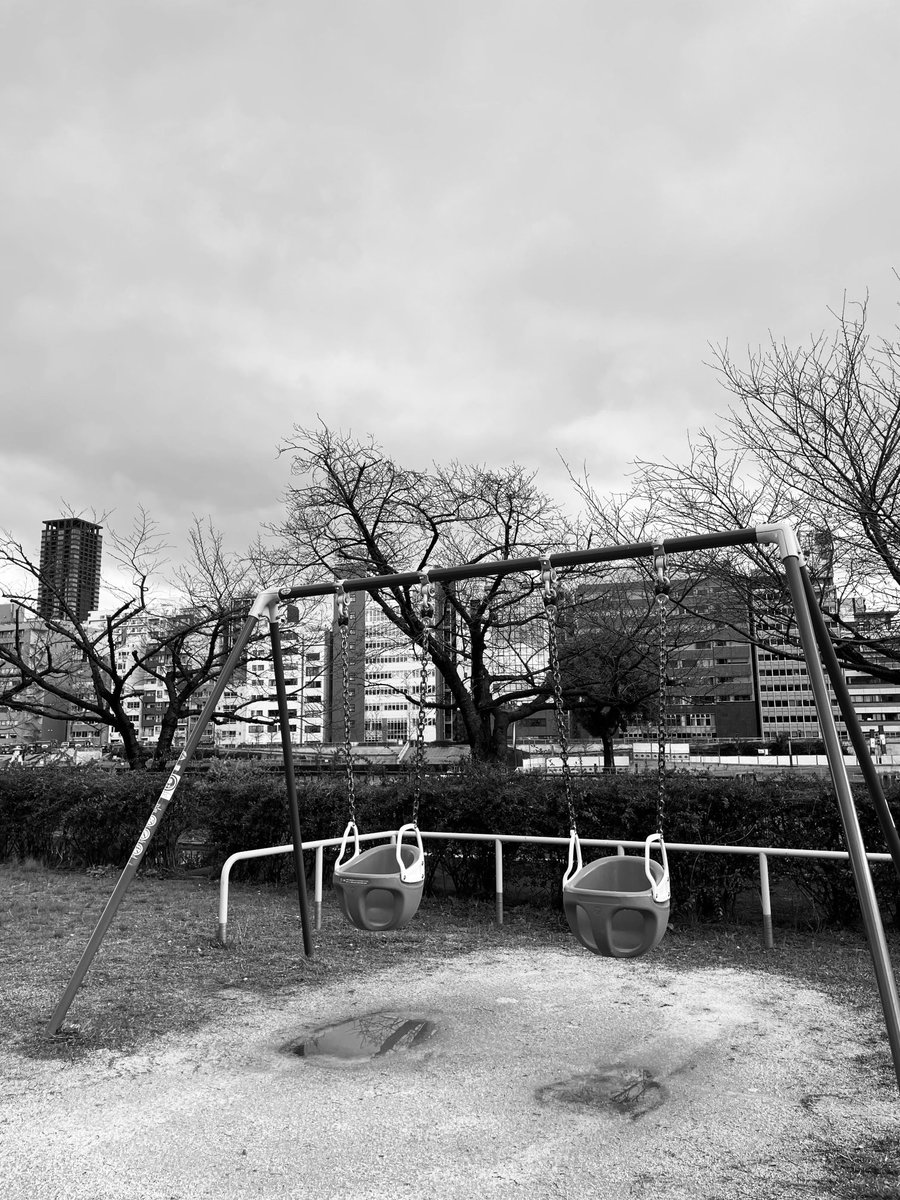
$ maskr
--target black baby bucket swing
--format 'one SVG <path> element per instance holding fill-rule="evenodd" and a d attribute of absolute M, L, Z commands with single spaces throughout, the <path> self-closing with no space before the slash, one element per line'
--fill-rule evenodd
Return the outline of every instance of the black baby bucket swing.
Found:
<path fill-rule="evenodd" d="M 341 583 L 337 586 L 338 622 L 341 638 L 344 745 L 349 813 L 333 875 L 333 883 L 343 914 L 358 928 L 369 931 L 386 931 L 402 928 L 414 917 L 422 897 L 425 873 L 424 851 L 417 823 L 424 747 L 425 699 L 427 680 L 427 626 L 423 633 L 416 746 L 416 774 L 412 821 L 398 828 L 395 843 L 375 846 L 361 851 L 355 807 L 355 787 L 350 734 L 351 713 L 348 638 L 349 622 L 348 599 Z M 433 614 L 432 594 L 433 586 L 423 573 L 420 613 L 424 625 Z M 343 861 L 351 836 L 354 844 L 351 857 Z M 403 842 L 406 835 L 414 838 L 412 843 Z"/>
<path fill-rule="evenodd" d="M 599 955 L 620 958 L 635 958 L 656 947 L 665 935 L 670 905 L 670 890 L 668 864 L 662 830 L 665 801 L 665 733 L 667 612 L 669 587 L 665 571 L 665 556 L 662 547 L 654 548 L 655 590 L 660 636 L 659 660 L 657 830 L 646 838 L 643 855 L 610 855 L 584 865 L 577 827 L 569 763 L 557 641 L 556 618 L 557 596 L 552 568 L 547 560 L 542 566 L 543 593 L 548 626 L 549 661 L 570 826 L 568 865 L 562 881 L 564 911 L 571 931 L 587 949 Z M 651 859 L 651 848 L 658 844 L 662 862 Z"/>

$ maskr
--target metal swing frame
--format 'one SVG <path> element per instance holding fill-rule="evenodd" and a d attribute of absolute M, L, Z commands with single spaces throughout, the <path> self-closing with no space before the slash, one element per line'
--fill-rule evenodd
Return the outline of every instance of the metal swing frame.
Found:
<path fill-rule="evenodd" d="M 768 543 L 777 546 L 798 625 L 799 637 L 808 672 L 878 988 L 897 1081 L 900 1088 L 900 1002 L 880 912 L 828 692 L 826 674 L 832 686 L 896 869 L 900 875 L 900 841 L 869 748 L 852 704 L 793 526 L 786 522 L 622 545 L 563 552 L 553 555 L 464 564 L 455 567 L 430 569 L 429 576 L 435 582 L 540 571 L 546 561 L 557 568 L 651 557 L 660 548 L 668 554 Z M 272 653 L 305 956 L 313 956 L 312 936 L 302 857 L 303 849 L 288 714 L 277 607 L 293 599 L 336 594 L 336 582 L 262 590 L 255 600 L 219 676 L 85 947 L 83 954 L 46 1027 L 47 1034 L 57 1033 L 135 874 L 230 679 L 260 622 L 268 622 Z M 342 580 L 345 591 L 369 591 L 419 584 L 422 572 L 412 572 Z"/>

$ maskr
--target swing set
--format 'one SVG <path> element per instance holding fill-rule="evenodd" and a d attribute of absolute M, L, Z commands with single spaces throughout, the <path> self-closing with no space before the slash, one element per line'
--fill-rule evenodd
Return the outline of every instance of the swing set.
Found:
<path fill-rule="evenodd" d="M 421 773 L 424 744 L 425 698 L 427 679 L 427 633 L 423 633 L 420 667 L 416 752 L 415 790 L 411 822 L 400 827 L 393 845 L 371 847 L 361 852 L 355 807 L 355 791 L 350 732 L 351 723 L 348 638 L 349 616 L 346 592 L 342 584 L 338 584 L 338 621 L 341 637 L 341 656 L 344 742 L 343 751 L 346 765 L 349 820 L 344 832 L 334 870 L 333 882 L 342 912 L 356 926 L 366 931 L 398 929 L 408 924 L 418 909 L 424 888 L 425 857 L 417 822 L 421 790 Z M 423 623 L 433 618 L 433 586 L 424 572 L 420 583 L 423 593 L 419 614 Z M 350 836 L 354 838 L 354 853 L 345 863 L 344 856 Z M 405 834 L 416 837 L 416 845 L 403 844 Z"/>
<path fill-rule="evenodd" d="M 230 679 L 260 621 L 267 621 L 270 634 L 304 952 L 310 958 L 313 950 L 277 605 L 300 597 L 335 596 L 341 641 L 344 746 L 349 814 L 332 880 L 346 919 L 364 930 L 391 930 L 407 925 L 418 909 L 424 885 L 425 858 L 417 823 L 423 762 L 427 657 L 434 613 L 433 583 L 539 571 L 547 620 L 550 675 L 559 735 L 570 832 L 567 865 L 562 884 L 564 910 L 572 933 L 587 950 L 604 957 L 633 958 L 652 950 L 664 937 L 670 906 L 669 872 L 663 833 L 665 786 L 666 625 L 669 589 L 665 555 L 762 543 L 777 546 L 791 599 L 823 739 L 878 989 L 897 1081 L 900 1088 L 900 1000 L 828 690 L 830 681 L 896 870 L 900 876 L 900 841 L 794 531 L 788 521 L 774 524 L 624 545 L 563 552 L 542 558 L 519 558 L 261 591 L 239 632 L 227 660 L 94 929 L 79 962 L 45 1030 L 56 1034 L 93 960 Z M 554 568 L 649 558 L 653 563 L 659 636 L 657 828 L 647 836 L 643 855 L 614 855 L 584 863 L 578 834 L 564 721 L 556 626 L 557 596 Z M 401 826 L 390 844 L 360 850 L 350 736 L 349 593 L 419 587 L 420 665 L 415 791 L 410 822 Z M 661 862 L 650 856 L 657 849 Z"/>

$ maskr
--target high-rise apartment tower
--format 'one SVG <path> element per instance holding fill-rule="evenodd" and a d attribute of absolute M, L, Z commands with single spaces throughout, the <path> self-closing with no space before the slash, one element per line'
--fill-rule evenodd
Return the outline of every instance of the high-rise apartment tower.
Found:
<path fill-rule="evenodd" d="M 61 518 L 44 522 L 41 540 L 39 600 L 40 615 L 47 619 L 65 619 L 71 615 L 82 621 L 99 605 L 100 571 L 102 544 L 101 526 L 78 518 Z"/>

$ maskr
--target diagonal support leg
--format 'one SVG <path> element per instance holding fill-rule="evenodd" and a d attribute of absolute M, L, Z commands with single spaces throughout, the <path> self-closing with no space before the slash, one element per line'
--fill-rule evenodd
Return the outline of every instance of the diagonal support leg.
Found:
<path fill-rule="evenodd" d="M 801 566 L 801 575 L 819 650 L 837 700 L 861 769 L 865 779 L 896 871 L 900 876 L 900 839 L 877 772 L 858 718 L 823 615 L 818 605 L 809 572 L 805 566 Z"/>
<path fill-rule="evenodd" d="M 897 1081 L 900 1088 L 900 1001 L 859 823 L 820 658 L 798 556 L 788 554 L 782 559 L 798 623 L 798 628 L 841 816 L 849 857 L 881 1000 Z"/>

